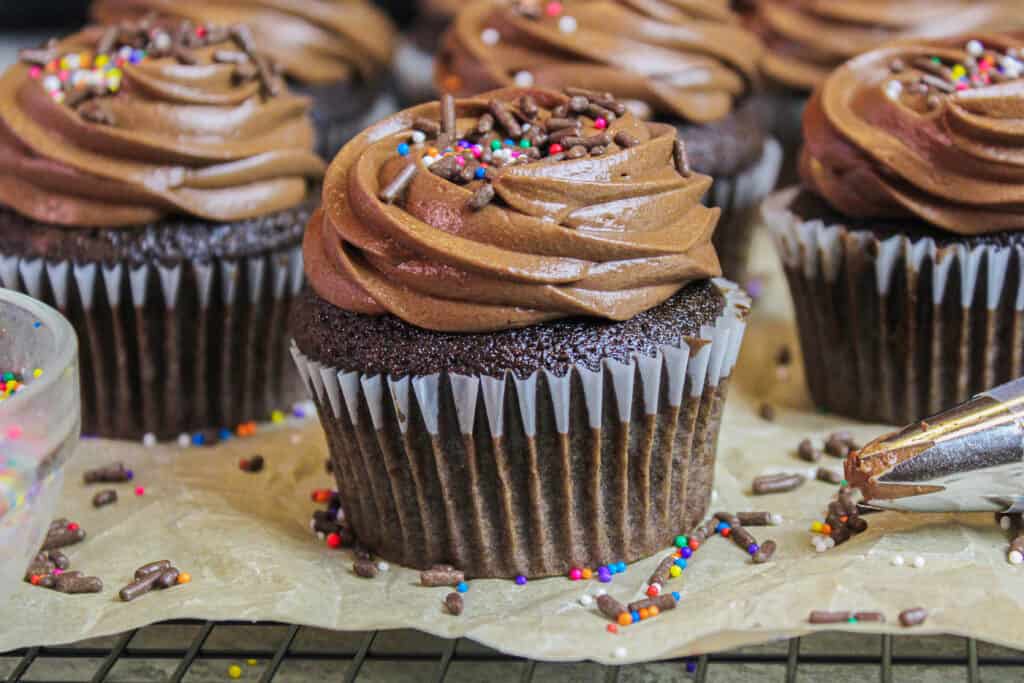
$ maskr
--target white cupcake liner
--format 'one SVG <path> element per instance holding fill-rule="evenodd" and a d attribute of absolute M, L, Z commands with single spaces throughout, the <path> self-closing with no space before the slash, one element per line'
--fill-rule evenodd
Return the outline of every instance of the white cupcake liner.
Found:
<path fill-rule="evenodd" d="M 912 239 L 899 234 L 881 240 L 874 233 L 816 220 L 804 221 L 787 208 L 800 191 L 794 188 L 774 194 L 764 205 L 764 214 L 783 262 L 793 296 L 812 395 L 819 404 L 840 414 L 896 424 L 911 422 L 954 405 L 982 391 L 1024 375 L 1024 246 L 1002 246 L 971 239 L 939 247 L 931 237 Z"/>
<path fill-rule="evenodd" d="M 522 379 L 507 371 L 500 378 L 449 373 L 397 378 L 329 368 L 292 347 L 296 364 L 318 406 L 327 434 L 346 514 L 361 542 L 387 559 L 418 567 L 449 561 L 471 576 L 553 575 L 570 569 L 644 557 L 669 544 L 676 533 L 703 518 L 710 498 L 718 427 L 728 379 L 736 363 L 745 328 L 749 299 L 735 284 L 716 279 L 727 305 L 714 325 L 703 327 L 699 339 L 680 339 L 678 346 L 663 346 L 654 358 L 636 354 L 628 364 L 606 358 L 598 372 L 578 364 L 562 377 L 543 370 Z"/>
<path fill-rule="evenodd" d="M 298 397 L 287 361 L 287 311 L 303 283 L 302 249 L 298 246 L 273 253 L 232 260 L 215 259 L 209 262 L 126 264 L 76 263 L 0 254 L 0 283 L 57 307 L 73 324 L 79 336 L 81 361 L 83 433 L 116 438 L 137 438 L 149 432 L 166 439 L 188 430 L 235 425 L 251 419 L 264 418 L 275 405 L 288 405 Z"/>

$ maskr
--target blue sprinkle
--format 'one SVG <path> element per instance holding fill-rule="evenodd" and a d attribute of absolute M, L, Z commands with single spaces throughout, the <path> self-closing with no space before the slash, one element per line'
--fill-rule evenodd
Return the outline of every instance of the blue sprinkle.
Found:
<path fill-rule="evenodd" d="M 680 568 L 681 570 L 685 570 L 687 568 L 687 564 L 686 560 L 682 558 L 677 558 L 674 564 Z"/>
<path fill-rule="evenodd" d="M 195 433 L 192 437 L 192 443 L 195 445 L 203 445 L 205 442 L 205 436 L 201 433 Z"/>
<path fill-rule="evenodd" d="M 685 547 L 680 549 L 681 554 L 684 559 L 689 559 L 692 555 L 693 550 L 688 547 Z"/>
<path fill-rule="evenodd" d="M 527 578 L 523 575 L 518 575 L 515 579 L 516 584 L 521 586 L 526 584 L 527 582 Z"/>
<path fill-rule="evenodd" d="M 40 321 L 36 321 L 33 323 L 33 327 L 37 329 L 41 327 L 42 323 Z"/>
<path fill-rule="evenodd" d="M 638 611 L 632 611 L 630 614 L 633 623 L 636 623 L 640 621 L 640 616 Z"/>
<path fill-rule="evenodd" d="M 456 589 L 459 593 L 464 593 L 468 591 L 469 587 L 466 582 L 461 582 L 457 584 Z"/>
<path fill-rule="evenodd" d="M 716 527 L 716 531 L 719 533 L 726 529 L 731 529 L 731 526 L 725 522 L 719 522 L 719 523 Z"/>
<path fill-rule="evenodd" d="M 613 573 L 613 569 L 611 565 L 607 566 L 602 565 L 597 568 L 598 574 L 606 574 Z"/>
<path fill-rule="evenodd" d="M 608 583 L 612 581 L 612 576 L 608 573 L 601 573 L 598 578 L 601 583 Z"/>
<path fill-rule="evenodd" d="M 475 172 L 475 177 L 477 180 L 481 180 L 485 179 L 486 175 L 486 169 L 482 167 L 478 167 Z"/>
<path fill-rule="evenodd" d="M 402 156 L 407 156 L 410 152 L 410 146 L 406 143 L 399 143 L 397 151 Z"/>
<path fill-rule="evenodd" d="M 626 571 L 627 567 L 625 562 L 620 562 L 616 564 L 617 571 L 618 573 L 622 573 Z"/>
<path fill-rule="evenodd" d="M 505 146 L 515 146 L 515 142 L 510 138 L 506 138 L 504 142 Z"/>
<path fill-rule="evenodd" d="M 687 673 L 695 673 L 697 670 L 697 662 L 694 660 L 686 660 L 686 669 Z"/>
<path fill-rule="evenodd" d="M 681 600 L 681 594 L 678 592 L 672 592 L 673 597 L 677 602 Z"/>
<path fill-rule="evenodd" d="M 223 441 L 229 440 L 233 436 L 231 431 L 226 428 L 220 428 L 218 435 L 220 440 Z"/>

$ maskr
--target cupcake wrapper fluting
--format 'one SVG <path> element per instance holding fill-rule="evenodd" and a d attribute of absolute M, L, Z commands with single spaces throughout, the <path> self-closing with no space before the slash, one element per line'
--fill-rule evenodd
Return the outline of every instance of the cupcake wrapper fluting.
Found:
<path fill-rule="evenodd" d="M 929 237 L 912 240 L 900 234 L 880 240 L 874 233 L 799 218 L 787 209 L 798 191 L 792 188 L 768 199 L 764 212 L 783 262 L 795 306 L 807 377 L 814 400 L 826 409 L 849 417 L 902 425 L 956 405 L 975 394 L 1024 375 L 1024 247 L 958 243 L 940 247 Z"/>
<path fill-rule="evenodd" d="M 782 162 L 782 152 L 780 144 L 769 137 L 765 142 L 763 152 L 759 161 L 749 169 L 735 176 L 720 176 L 715 178 L 714 183 L 705 203 L 710 206 L 721 207 L 722 213 L 713 240 L 720 259 L 724 275 L 732 280 L 742 282 L 746 279 L 750 248 L 761 202 L 775 189 Z"/>
<path fill-rule="evenodd" d="M 22 291 L 57 308 L 71 321 L 79 336 L 82 383 L 82 433 L 115 438 L 137 438 L 149 432 L 163 438 L 209 427 L 231 427 L 248 420 L 267 418 L 270 410 L 302 398 L 302 387 L 289 366 L 286 324 L 291 303 L 304 281 L 301 248 L 296 246 L 287 250 L 235 260 L 216 259 L 207 263 L 147 264 L 135 266 L 89 262 L 52 261 L 0 254 L 0 282 L 7 288 Z"/>
<path fill-rule="evenodd" d="M 541 370 L 522 380 L 508 371 L 502 378 L 448 374 L 398 378 L 341 371 L 310 359 L 293 346 L 294 357 L 315 401 L 325 430 L 346 516 L 361 543 L 384 558 L 417 568 L 448 562 L 472 577 L 544 576 L 565 573 L 572 567 L 590 567 L 645 557 L 670 544 L 676 534 L 702 520 L 710 500 L 718 432 L 729 377 L 736 362 L 745 328 L 749 301 L 737 286 L 719 279 L 727 304 L 716 324 L 702 329 L 700 339 L 681 339 L 678 347 L 664 346 L 656 357 L 637 356 L 628 364 L 606 359 L 598 372 L 579 365 L 562 377 Z"/>

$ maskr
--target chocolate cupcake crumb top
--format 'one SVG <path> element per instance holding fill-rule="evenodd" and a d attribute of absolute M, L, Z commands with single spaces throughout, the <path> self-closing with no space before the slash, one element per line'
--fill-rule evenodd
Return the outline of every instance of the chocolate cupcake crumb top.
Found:
<path fill-rule="evenodd" d="M 712 180 L 689 169 L 686 152 L 672 127 L 639 121 L 608 93 L 572 88 L 563 93 L 542 90 L 508 89 L 458 101 L 451 97 L 402 112 L 372 127 L 347 146 L 331 166 L 325 184 L 323 209 L 311 220 L 305 243 L 306 269 L 313 287 L 322 298 L 350 312 L 375 315 L 390 313 L 418 327 L 449 332 L 479 332 L 515 328 L 564 317 L 587 316 L 624 321 L 667 300 L 688 283 L 721 274 L 711 238 L 720 212 L 700 203 Z"/>
<path fill-rule="evenodd" d="M 1012 36 L 966 36 L 948 41 L 906 45 L 877 50 L 855 58 L 836 70 L 811 99 L 804 119 L 805 143 L 800 170 L 806 185 L 839 212 L 854 219 L 918 218 L 931 226 L 966 236 L 1024 229 L 1024 157 L 1018 128 L 1024 106 L 1024 42 Z"/>
<path fill-rule="evenodd" d="M 705 123 L 725 119 L 755 84 L 762 45 L 755 35 L 741 27 L 739 15 L 730 10 L 728 0 L 568 0 L 563 2 L 475 0 L 461 9 L 445 39 L 439 58 L 436 77 L 440 90 L 465 95 L 508 85 L 560 88 L 574 85 L 609 91 L 649 115 L 655 113 L 690 123 Z"/>
<path fill-rule="evenodd" d="M 60 42 L 52 41 L 43 48 L 22 51 L 21 60 L 0 78 L 0 202 L 37 221 L 65 226 L 110 227 L 141 225 L 177 213 L 215 221 L 236 221 L 295 207 L 306 198 L 309 182 L 322 174 L 323 165 L 313 153 L 313 131 L 307 119 L 308 101 L 288 93 L 273 65 L 260 52 L 250 30 L 243 26 L 194 25 L 189 22 L 163 22 L 151 18 L 107 28 L 93 27 Z"/>

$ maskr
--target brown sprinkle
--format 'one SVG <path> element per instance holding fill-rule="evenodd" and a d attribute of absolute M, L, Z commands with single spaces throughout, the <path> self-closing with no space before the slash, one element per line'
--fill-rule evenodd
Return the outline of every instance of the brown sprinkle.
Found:
<path fill-rule="evenodd" d="M 451 615 L 458 616 L 462 614 L 464 607 L 464 602 L 462 596 L 456 592 L 452 592 L 447 594 L 444 601 L 446 608 Z"/>
<path fill-rule="evenodd" d="M 107 489 L 98 492 L 93 496 L 92 501 L 93 506 L 97 508 L 103 507 L 111 504 L 117 502 L 117 491 L 112 489 Z"/>
<path fill-rule="evenodd" d="M 70 594 L 95 593 L 101 592 L 103 588 L 103 583 L 100 578 L 92 576 L 83 576 L 78 572 L 66 572 L 55 578 L 54 587 L 58 592 Z"/>
<path fill-rule="evenodd" d="M 927 609 L 920 607 L 903 610 L 899 615 L 899 622 L 905 627 L 917 626 L 925 623 L 928 617 Z"/>
<path fill-rule="evenodd" d="M 816 480 L 835 485 L 837 485 L 842 481 L 843 475 L 835 470 L 825 467 L 819 467 L 816 472 Z"/>
<path fill-rule="evenodd" d="M 627 608 L 620 602 L 607 593 L 596 598 L 596 603 L 601 613 L 613 621 L 617 619 L 620 614 L 627 611 Z"/>
<path fill-rule="evenodd" d="M 674 555 L 668 555 L 661 561 L 647 581 L 648 585 L 662 585 L 669 580 L 669 576 L 670 568 L 674 565 L 675 559 Z"/>
<path fill-rule="evenodd" d="M 687 178 L 692 175 L 692 170 L 690 166 L 687 149 L 685 143 L 682 139 L 677 138 L 674 140 L 673 153 L 673 157 L 676 169 L 679 174 Z"/>
<path fill-rule="evenodd" d="M 658 608 L 661 611 L 673 609 L 677 606 L 675 598 L 669 593 L 665 593 L 654 597 L 642 599 L 628 604 L 628 612 L 638 611 L 641 609 L 647 609 L 653 606 Z"/>
<path fill-rule="evenodd" d="M 429 587 L 446 586 L 456 586 L 465 580 L 464 573 L 446 565 L 438 565 L 430 569 L 422 571 L 420 575 L 421 585 Z"/>
<path fill-rule="evenodd" d="M 450 136 L 456 136 L 456 108 L 454 96 L 450 93 L 446 93 L 442 95 L 440 102 L 441 126 L 441 132 Z"/>
<path fill-rule="evenodd" d="M 140 579 L 154 574 L 159 574 L 172 567 L 170 560 L 158 560 L 160 561 L 151 562 L 141 566 L 134 571 L 134 579 Z"/>
<path fill-rule="evenodd" d="M 439 123 L 435 121 L 421 117 L 418 117 L 413 122 L 413 128 L 422 132 L 429 137 L 437 137 L 441 131 L 441 127 Z"/>
<path fill-rule="evenodd" d="M 805 476 L 798 474 L 780 474 L 778 475 L 766 475 L 755 478 L 752 485 L 752 491 L 755 495 L 759 495 L 788 492 L 793 490 L 805 483 Z"/>
<path fill-rule="evenodd" d="M 774 421 L 775 417 L 775 410 L 772 405 L 767 403 L 763 403 L 760 407 L 759 412 L 760 417 L 764 420 L 769 422 Z"/>
<path fill-rule="evenodd" d="M 763 564 L 769 562 L 772 558 L 776 550 L 776 542 L 772 540 L 766 540 L 764 543 L 760 544 L 757 552 L 753 555 L 752 559 L 755 564 Z"/>
<path fill-rule="evenodd" d="M 774 516 L 771 512 L 765 511 L 754 511 L 752 512 L 739 512 L 736 516 L 740 524 L 744 526 L 769 526 L 774 525 L 775 521 Z"/>
<path fill-rule="evenodd" d="M 848 622 L 851 616 L 850 611 L 835 611 L 815 610 L 810 612 L 808 620 L 810 624 L 832 624 Z"/>
<path fill-rule="evenodd" d="M 576 113 L 584 113 L 590 105 L 589 101 L 586 97 L 580 96 L 572 96 L 568 104 L 569 110 Z"/>
<path fill-rule="evenodd" d="M 861 611 L 853 613 L 853 618 L 860 622 L 869 622 L 884 623 L 886 620 L 883 613 L 875 611 Z"/>
<path fill-rule="evenodd" d="M 394 203 L 398 198 L 402 196 L 418 172 L 419 168 L 418 163 L 412 162 L 405 166 L 387 186 L 381 191 L 379 196 L 381 200 L 388 204 Z"/>
<path fill-rule="evenodd" d="M 520 99 L 520 109 L 527 118 L 531 120 L 537 116 L 539 112 L 539 108 L 534 98 L 529 95 L 523 95 Z"/>
<path fill-rule="evenodd" d="M 376 563 L 369 559 L 360 558 L 355 561 L 353 565 L 353 572 L 358 576 L 364 578 L 374 578 L 380 573 Z"/>
<path fill-rule="evenodd" d="M 808 462 L 816 462 L 820 460 L 822 456 L 822 452 L 814 446 L 810 439 L 803 439 L 798 446 L 797 453 L 800 458 Z"/>
<path fill-rule="evenodd" d="M 484 183 L 478 188 L 469 201 L 469 208 L 474 211 L 480 210 L 489 204 L 495 198 L 495 191 L 493 185 L 489 183 Z"/>
<path fill-rule="evenodd" d="M 624 131 L 620 131 L 614 135 L 614 142 L 620 147 L 628 149 L 639 144 L 639 139 Z"/>
<path fill-rule="evenodd" d="M 586 156 L 587 152 L 586 148 L 581 145 L 573 145 L 566 154 L 569 159 L 578 159 Z"/>
<path fill-rule="evenodd" d="M 489 103 L 489 108 L 490 112 L 512 138 L 518 138 L 522 136 L 522 129 L 518 121 L 511 114 L 502 102 L 492 99 Z"/>

